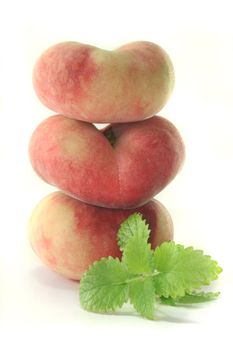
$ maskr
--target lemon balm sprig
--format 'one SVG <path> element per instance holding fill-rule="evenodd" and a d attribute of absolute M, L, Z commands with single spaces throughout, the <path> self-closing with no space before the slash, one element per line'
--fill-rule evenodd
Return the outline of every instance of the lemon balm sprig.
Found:
<path fill-rule="evenodd" d="M 217 279 L 222 270 L 216 261 L 211 259 L 210 255 L 204 255 L 203 251 L 195 249 L 191 247 L 185 247 L 172 241 L 162 243 L 160 246 L 153 250 L 148 242 L 150 232 L 149 227 L 140 214 L 135 213 L 122 223 L 118 232 L 117 238 L 119 247 L 122 252 L 122 260 L 113 257 L 103 258 L 93 264 L 83 276 L 80 282 L 80 301 L 83 308 L 89 311 L 98 312 L 105 312 L 114 311 L 122 307 L 124 303 L 130 302 L 138 313 L 149 319 L 154 319 L 154 315 L 156 303 L 160 303 L 175 306 L 181 304 L 186 304 L 210 301 L 217 298 L 220 293 L 206 293 L 201 290 L 202 286 L 209 285 L 213 280 Z"/>

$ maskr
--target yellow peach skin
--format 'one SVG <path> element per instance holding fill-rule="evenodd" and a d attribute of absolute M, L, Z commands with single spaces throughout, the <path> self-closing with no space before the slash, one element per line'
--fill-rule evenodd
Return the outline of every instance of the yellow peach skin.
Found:
<path fill-rule="evenodd" d="M 121 210 L 123 209 L 110 209 L 102 208 L 86 204 L 68 196 L 59 191 L 50 194 L 40 201 L 33 211 L 29 223 L 29 239 L 32 247 L 35 252 L 46 265 L 56 272 L 70 279 L 79 280 L 90 265 L 95 261 L 107 256 L 120 257 L 121 253 L 118 247 L 116 239 L 118 230 L 122 222 L 134 212 L 140 212 L 151 228 L 150 242 L 153 248 L 164 241 L 173 239 L 173 225 L 170 215 L 165 207 L 158 200 L 152 200 L 142 207 L 133 209 Z"/>
<path fill-rule="evenodd" d="M 153 43 L 145 41 L 136 41 L 120 47 L 114 51 L 104 50 L 96 47 L 75 42 L 65 42 L 52 46 L 44 52 L 35 64 L 33 79 L 33 84 L 38 97 L 47 107 L 54 111 L 76 119 L 96 123 L 102 123 L 129 122 L 141 120 L 156 114 L 166 103 L 173 89 L 174 83 L 174 70 L 170 59 L 166 52 L 159 46 Z"/>

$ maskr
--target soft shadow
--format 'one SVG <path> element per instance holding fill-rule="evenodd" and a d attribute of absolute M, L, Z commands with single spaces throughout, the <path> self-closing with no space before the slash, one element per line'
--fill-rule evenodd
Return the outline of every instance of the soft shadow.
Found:
<path fill-rule="evenodd" d="M 173 323 L 183 323 L 198 324 L 198 322 L 193 319 L 190 319 L 190 315 L 192 315 L 192 313 L 190 313 L 190 309 L 196 308 L 195 309 L 201 308 L 200 307 L 194 307 L 190 305 L 176 307 L 170 306 L 160 305 L 159 309 L 156 312 L 155 320 L 164 322 Z"/>
<path fill-rule="evenodd" d="M 160 322 L 174 323 L 187 324 L 187 323 L 192 324 L 198 324 L 198 322 L 189 318 L 190 314 L 188 309 L 191 309 L 188 307 L 189 308 L 184 307 L 181 309 L 181 307 L 180 306 L 178 311 L 177 307 L 165 306 L 160 305 L 159 309 L 155 309 L 154 318 L 155 316 L 154 320 L 149 320 L 145 318 L 143 318 L 147 321 Z M 133 308 L 130 304 L 125 304 L 122 308 L 122 309 L 115 312 L 107 312 L 105 313 L 99 312 L 96 314 L 107 315 L 105 316 L 110 315 L 115 317 L 124 316 L 134 317 L 138 318 L 142 318 Z"/>
<path fill-rule="evenodd" d="M 198 324 L 199 322 L 187 318 L 182 316 L 183 317 L 180 317 L 169 315 L 169 313 L 160 313 L 162 312 L 156 314 L 155 321 L 165 322 L 169 323 L 173 323 L 188 324 L 186 323 L 193 324 Z"/>
<path fill-rule="evenodd" d="M 79 284 L 78 282 L 73 280 L 67 279 L 61 276 L 55 272 L 51 271 L 50 270 L 43 267 L 35 267 L 29 271 L 30 278 L 34 279 L 35 280 L 40 284 L 45 286 L 50 287 L 57 289 L 70 290 L 74 290 L 74 288 L 78 288 Z"/>

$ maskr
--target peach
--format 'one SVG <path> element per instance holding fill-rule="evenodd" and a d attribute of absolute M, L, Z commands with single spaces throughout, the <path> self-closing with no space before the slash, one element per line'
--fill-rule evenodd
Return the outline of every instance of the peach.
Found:
<path fill-rule="evenodd" d="M 134 208 L 144 204 L 163 189 L 176 175 L 181 167 L 184 157 L 184 146 L 180 135 L 173 124 L 164 118 L 156 116 L 142 121 L 131 123 L 111 124 L 100 131 L 92 124 L 56 115 L 45 120 L 34 130 L 29 146 L 30 157 L 33 168 L 44 180 L 62 190 L 66 193 L 84 202 L 95 205 L 112 208 Z"/>
<path fill-rule="evenodd" d="M 160 244 L 164 241 L 173 239 L 173 225 L 170 215 L 164 206 L 158 200 L 152 200 L 142 207 L 133 210 L 107 209 L 89 205 L 81 202 L 61 192 L 54 192 L 43 199 L 35 208 L 29 222 L 29 239 L 32 247 L 35 252 L 45 264 L 53 270 L 70 279 L 79 280 L 90 265 L 95 261 L 107 256 L 120 257 L 121 253 L 117 244 L 117 232 L 122 222 L 134 212 L 140 212 L 151 228 L 150 242 L 153 248 Z"/>
<path fill-rule="evenodd" d="M 76 119 L 96 123 L 130 122 L 144 119 L 157 113 L 165 104 L 173 90 L 174 82 L 174 71 L 170 58 L 164 50 L 154 43 L 143 41 L 137 41 L 122 46 L 114 51 L 104 50 L 96 47 L 75 42 L 63 42 L 51 47 L 44 52 L 35 64 L 33 79 L 33 84 L 38 97 L 47 107 L 56 112 Z"/>

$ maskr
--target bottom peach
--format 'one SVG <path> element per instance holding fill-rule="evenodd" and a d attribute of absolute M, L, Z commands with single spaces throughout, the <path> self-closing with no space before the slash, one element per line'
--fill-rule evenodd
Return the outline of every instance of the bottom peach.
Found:
<path fill-rule="evenodd" d="M 29 239 L 33 249 L 43 262 L 53 270 L 70 279 L 79 280 L 90 265 L 95 261 L 108 256 L 117 257 L 121 257 L 121 253 L 117 245 L 116 236 L 121 223 L 129 216 L 136 212 L 141 213 L 143 217 L 148 223 L 151 231 L 150 242 L 153 248 L 160 244 L 164 241 L 173 239 L 173 225 L 170 215 L 165 207 L 158 200 L 152 200 L 140 208 L 128 209 L 109 209 L 90 205 L 79 201 L 59 191 L 50 194 L 40 201 L 33 211 L 29 223 Z"/>

